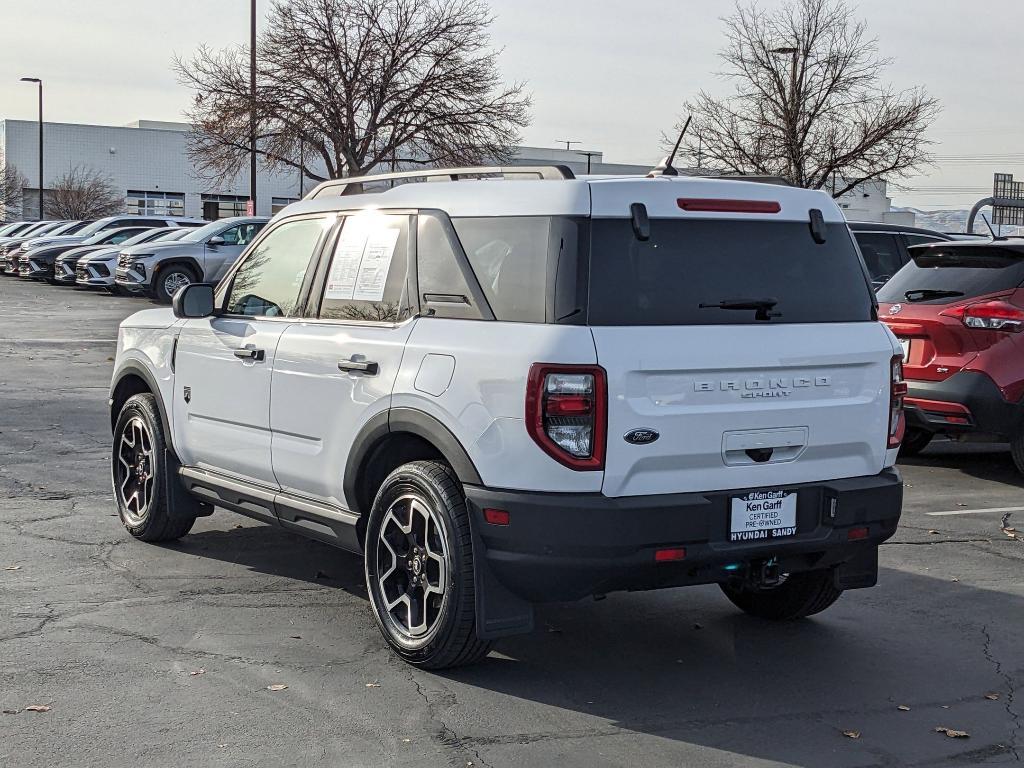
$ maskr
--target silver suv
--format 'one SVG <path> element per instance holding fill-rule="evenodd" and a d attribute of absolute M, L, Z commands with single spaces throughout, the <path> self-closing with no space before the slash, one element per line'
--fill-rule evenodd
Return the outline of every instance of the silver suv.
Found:
<path fill-rule="evenodd" d="M 115 285 L 130 292 L 144 293 L 163 303 L 170 303 L 175 293 L 185 286 L 197 282 L 217 282 L 270 219 L 266 217 L 233 217 L 216 221 L 199 228 L 178 240 L 170 243 L 154 243 L 152 248 L 142 249 L 142 253 L 120 254 L 115 277 Z"/>

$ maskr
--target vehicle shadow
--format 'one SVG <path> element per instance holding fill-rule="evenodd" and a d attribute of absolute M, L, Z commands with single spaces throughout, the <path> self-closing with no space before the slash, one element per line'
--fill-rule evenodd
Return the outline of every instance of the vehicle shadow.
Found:
<path fill-rule="evenodd" d="M 1001 670 L 993 663 L 1024 630 L 1024 599 L 1010 591 L 986 590 L 947 580 L 883 567 L 878 588 L 849 592 L 824 614 L 804 621 L 780 624 L 753 619 L 736 611 L 714 586 L 608 596 L 607 600 L 538 606 L 535 632 L 498 641 L 489 657 L 475 666 L 425 675 L 459 702 L 444 717 L 464 745 L 483 752 L 530 746 L 552 756 L 577 749 L 578 760 L 558 764 L 598 764 L 584 759 L 601 736 L 632 732 L 654 736 L 663 754 L 638 756 L 638 764 L 661 765 L 684 743 L 690 756 L 694 747 L 731 753 L 736 762 L 718 760 L 715 765 L 742 765 L 753 758 L 806 767 L 958 764 L 1005 757 L 1011 754 L 1013 722 L 1003 706 L 984 699 L 985 692 L 1002 689 L 1021 663 L 1003 658 Z M 239 564 L 261 573 L 323 585 L 367 599 L 360 558 L 271 526 L 252 525 L 232 530 L 201 530 L 172 547 L 182 552 Z M 474 708 L 493 712 L 497 701 L 504 713 L 473 734 Z M 940 725 L 972 731 L 971 743 L 939 737 L 933 730 Z M 844 729 L 865 734 L 856 740 L 843 736 Z"/>
<path fill-rule="evenodd" d="M 1024 477 L 1014 464 L 1009 451 L 1009 445 L 1002 443 L 963 443 L 947 440 L 936 440 L 921 453 L 913 457 L 900 457 L 898 465 L 946 468 L 956 470 L 977 479 L 1002 483 L 1024 488 Z"/>

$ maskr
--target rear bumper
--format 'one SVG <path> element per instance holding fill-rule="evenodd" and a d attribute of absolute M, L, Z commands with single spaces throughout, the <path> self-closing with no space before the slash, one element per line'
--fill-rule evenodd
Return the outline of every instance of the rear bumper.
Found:
<path fill-rule="evenodd" d="M 953 434 L 981 433 L 1008 437 L 1018 432 L 1024 420 L 1024 405 L 1005 400 L 997 384 L 984 373 L 973 371 L 962 371 L 941 382 L 910 380 L 905 406 L 908 427 L 926 431 Z"/>
<path fill-rule="evenodd" d="M 895 533 L 901 512 L 903 483 L 896 469 L 887 470 L 876 476 L 845 479 L 793 486 L 779 486 L 798 492 L 796 536 L 739 543 L 729 543 L 729 506 L 731 497 L 746 490 L 615 498 L 594 494 L 552 494 L 494 490 L 466 485 L 465 489 L 473 521 L 477 565 L 512 595 L 528 603 L 571 600 L 618 590 L 638 590 L 729 581 L 744 577 L 767 560 L 775 559 L 783 572 L 837 567 L 837 579 L 845 589 L 873 585 L 877 577 L 876 547 Z M 685 547 L 685 559 L 672 562 L 655 562 L 656 549 Z M 483 513 L 485 507 L 509 511 L 510 523 L 503 526 L 486 523 Z M 851 528 L 867 528 L 866 538 L 852 541 L 847 536 Z"/>

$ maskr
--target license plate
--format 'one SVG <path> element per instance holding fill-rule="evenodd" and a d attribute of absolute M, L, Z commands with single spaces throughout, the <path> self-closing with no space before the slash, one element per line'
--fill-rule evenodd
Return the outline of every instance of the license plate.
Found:
<path fill-rule="evenodd" d="M 902 347 L 903 358 L 905 364 L 909 359 L 911 343 L 911 339 L 901 338 L 900 337 L 899 341 Z"/>
<path fill-rule="evenodd" d="M 797 496 L 796 491 L 762 490 L 731 498 L 731 512 L 730 541 L 737 542 L 763 540 L 796 535 L 796 518 Z"/>

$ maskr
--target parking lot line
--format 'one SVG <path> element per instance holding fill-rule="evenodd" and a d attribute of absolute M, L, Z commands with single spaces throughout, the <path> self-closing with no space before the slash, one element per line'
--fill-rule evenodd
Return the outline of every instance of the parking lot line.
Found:
<path fill-rule="evenodd" d="M 1017 512 L 1024 511 L 1024 506 L 1018 506 L 1016 507 L 990 508 L 954 510 L 949 511 L 929 512 L 924 514 L 931 516 L 951 516 L 975 514 Z"/>

